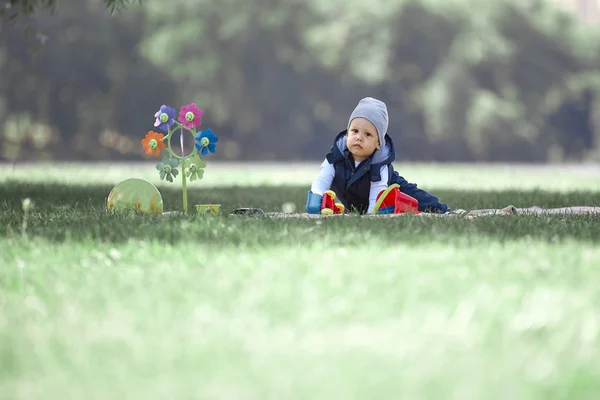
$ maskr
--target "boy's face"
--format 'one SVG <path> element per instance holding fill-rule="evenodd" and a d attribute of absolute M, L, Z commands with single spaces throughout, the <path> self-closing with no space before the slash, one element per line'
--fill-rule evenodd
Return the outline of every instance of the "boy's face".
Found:
<path fill-rule="evenodd" d="M 378 133 L 374 125 L 366 119 L 362 118 L 356 118 L 352 120 L 348 129 L 346 144 L 355 161 L 361 162 L 380 148 Z"/>

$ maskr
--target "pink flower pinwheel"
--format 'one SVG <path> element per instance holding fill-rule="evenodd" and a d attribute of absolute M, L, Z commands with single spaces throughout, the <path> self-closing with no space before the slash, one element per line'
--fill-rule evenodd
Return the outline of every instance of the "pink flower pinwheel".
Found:
<path fill-rule="evenodd" d="M 201 125 L 201 119 L 203 111 L 198 108 L 194 102 L 186 106 L 182 106 L 180 111 L 178 120 L 182 124 L 188 129 L 192 129 Z"/>

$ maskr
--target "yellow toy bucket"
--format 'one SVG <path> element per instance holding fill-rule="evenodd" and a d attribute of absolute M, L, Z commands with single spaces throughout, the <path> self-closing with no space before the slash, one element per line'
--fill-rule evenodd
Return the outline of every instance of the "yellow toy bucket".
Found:
<path fill-rule="evenodd" d="M 198 215 L 207 214 L 211 214 L 215 215 L 219 214 L 221 204 L 197 204 L 199 205 L 195 205 L 196 209 Z"/>

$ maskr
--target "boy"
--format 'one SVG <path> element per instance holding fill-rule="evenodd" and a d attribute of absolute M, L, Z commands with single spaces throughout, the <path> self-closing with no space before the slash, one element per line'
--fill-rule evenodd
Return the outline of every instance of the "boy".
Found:
<path fill-rule="evenodd" d="M 306 209 L 309 214 L 318 214 L 322 212 L 322 197 L 328 191 L 333 191 L 343 206 L 336 211 L 355 210 L 362 214 L 369 213 L 373 210 L 379 194 L 393 184 L 401 185 L 399 190 L 389 192 L 387 196 L 403 196 L 399 192 L 418 200 L 418 212 L 446 213 L 450 211 L 447 205 L 439 202 L 438 198 L 418 188 L 416 184 L 409 183 L 393 169 L 392 163 L 395 159 L 395 150 L 393 141 L 387 133 L 388 123 L 388 114 L 386 104 L 369 96 L 360 100 L 350 117 L 347 129 L 338 134 L 330 150 L 320 168 L 319 174 L 314 180 L 308 193 Z M 391 199 L 392 205 L 395 199 Z"/>

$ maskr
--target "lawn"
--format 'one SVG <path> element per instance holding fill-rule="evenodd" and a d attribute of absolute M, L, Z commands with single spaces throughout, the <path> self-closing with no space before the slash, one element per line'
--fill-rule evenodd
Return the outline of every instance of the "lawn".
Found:
<path fill-rule="evenodd" d="M 234 208 L 251 206 L 277 212 L 289 201 L 302 213 L 311 178 L 320 163 L 309 165 L 232 165 L 208 164 L 205 180 L 190 185 L 190 203 L 222 202 L 222 216 L 128 217 L 107 215 L 103 206 L 112 187 L 124 178 L 144 177 L 159 185 L 167 211 L 181 208 L 180 184 L 161 183 L 152 164 L 112 165 L 0 165 L 0 399 L 412 399 L 592 399 L 600 392 L 600 216 L 491 216 L 478 218 L 405 216 L 401 217 L 260 218 L 228 215 Z M 572 205 L 600 205 L 600 168 L 592 167 L 463 166 L 416 165 L 400 167 L 402 176 L 435 194 L 454 208 L 561 207 Z M 27 197 L 35 203 L 23 233 L 21 201 Z"/>

